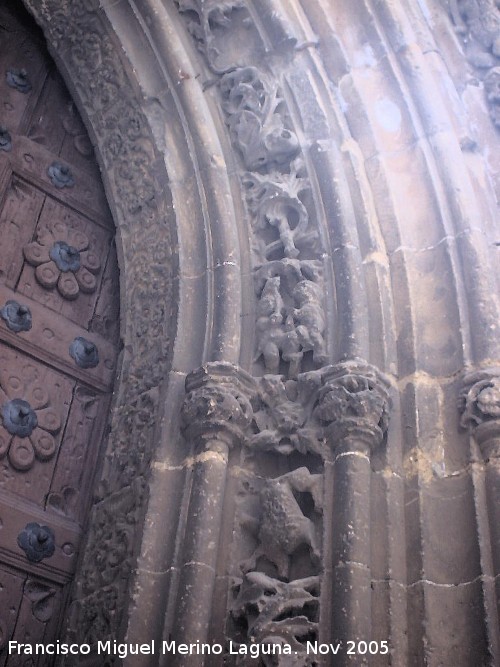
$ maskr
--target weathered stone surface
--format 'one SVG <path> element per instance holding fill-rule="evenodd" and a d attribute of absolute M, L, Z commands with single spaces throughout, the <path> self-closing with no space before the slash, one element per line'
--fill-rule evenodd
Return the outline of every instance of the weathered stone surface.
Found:
<path fill-rule="evenodd" d="M 391 658 L 355 656 L 350 664 L 443 665 L 496 664 L 500 659 L 494 576 L 499 570 L 497 379 L 485 371 L 498 365 L 498 230 L 494 213 L 499 186 L 497 113 L 498 7 L 493 0 L 326 3 L 275 0 L 85 1 L 26 0 L 42 26 L 90 128 L 119 231 L 124 348 L 102 481 L 90 523 L 88 548 L 79 572 L 71 625 L 92 641 L 109 636 L 151 639 L 292 643 L 298 656 L 277 661 L 281 665 L 330 664 L 303 654 L 307 637 L 390 641 Z M 222 658 L 175 657 L 175 665 L 246 664 L 227 655 Z M 38 288 L 74 304 L 75 282 L 61 295 L 52 272 Z M 129 575 L 141 550 L 134 609 L 127 610 Z M 458 385 L 464 366 L 481 373 L 466 385 L 457 413 Z M 9 159 L 17 141 L 13 114 L 5 107 L 5 121 L 13 146 L 0 159 Z M 105 330 L 106 306 L 100 304 L 94 330 Z M 48 502 L 60 508 L 71 497 L 61 489 Z M 202 370 L 191 375 L 184 396 L 183 377 L 202 365 Z M 40 211 L 41 203 L 25 201 L 25 210 Z M 391 409 L 387 382 L 375 367 L 390 374 Z M 28 94 L 8 87 L 25 105 Z M 58 197 L 71 197 L 68 187 L 58 189 Z M 13 341 L 29 332 L 10 332 Z"/>

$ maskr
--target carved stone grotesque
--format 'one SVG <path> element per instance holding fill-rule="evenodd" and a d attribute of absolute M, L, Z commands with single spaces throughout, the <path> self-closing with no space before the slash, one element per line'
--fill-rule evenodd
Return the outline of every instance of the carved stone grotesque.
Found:
<path fill-rule="evenodd" d="M 262 556 L 275 565 L 278 575 L 283 578 L 288 577 L 289 558 L 298 548 L 304 545 L 309 548 L 313 560 L 319 564 L 320 554 L 313 522 L 305 516 L 294 494 L 308 492 L 312 495 L 316 511 L 320 511 L 322 507 L 322 475 L 311 475 L 307 468 L 302 467 L 280 477 L 268 479 L 260 491 L 261 513 L 258 525 L 258 546 L 250 558 L 240 566 L 246 572 L 255 569 L 258 559 Z"/>
<path fill-rule="evenodd" d="M 386 380 L 376 369 L 362 362 L 349 361 L 332 367 L 323 376 L 324 385 L 319 394 L 318 404 L 315 410 L 315 415 L 326 428 L 330 444 L 335 448 L 348 444 L 369 454 L 381 443 L 388 427 L 389 405 Z"/>
<path fill-rule="evenodd" d="M 288 455 L 294 452 L 299 452 L 303 454 L 310 452 L 321 454 L 322 450 L 322 443 L 321 434 L 315 426 L 308 423 L 311 410 L 312 396 L 320 383 L 320 373 L 311 372 L 300 376 L 295 380 L 285 381 L 283 376 L 266 375 L 259 380 L 258 398 L 254 414 L 254 422 L 257 432 L 249 437 L 248 442 L 249 451 L 255 452 L 264 451 L 271 451 L 284 455 Z"/>
<path fill-rule="evenodd" d="M 313 576 L 287 583 L 268 576 L 260 572 L 248 572 L 238 588 L 237 596 L 232 606 L 231 613 L 235 620 L 244 621 L 248 628 L 247 637 L 253 643 L 264 645 L 287 644 L 291 649 L 291 655 L 262 656 L 263 664 L 267 667 L 303 667 L 312 664 L 304 651 L 304 647 L 300 640 L 305 636 L 314 637 L 317 632 L 317 619 L 319 600 L 319 576 Z M 242 659 L 238 665 L 255 664 L 255 658 Z"/>
<path fill-rule="evenodd" d="M 187 18 L 187 28 L 195 40 L 200 51 L 204 52 L 211 69 L 215 72 L 220 74 L 227 70 L 227 65 L 223 65 L 225 55 L 221 53 L 216 33 L 231 28 L 231 15 L 233 11 L 242 10 L 246 9 L 244 0 L 175 0 L 180 10 Z"/>
<path fill-rule="evenodd" d="M 470 429 L 478 443 L 485 459 L 493 457 L 500 457 L 500 368 L 493 368 L 477 372 L 466 376 L 462 393 L 459 399 L 459 408 L 462 413 L 461 422 L 462 427 Z"/>

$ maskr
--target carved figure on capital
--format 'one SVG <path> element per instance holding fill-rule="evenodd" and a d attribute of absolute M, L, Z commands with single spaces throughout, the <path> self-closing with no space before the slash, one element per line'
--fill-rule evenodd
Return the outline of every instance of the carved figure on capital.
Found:
<path fill-rule="evenodd" d="M 186 397 L 181 410 L 182 429 L 187 439 L 194 439 L 197 445 L 203 447 L 210 441 L 214 442 L 220 440 L 227 445 L 232 445 L 245 438 L 245 431 L 251 423 L 253 413 L 251 399 L 255 392 L 255 384 L 253 378 L 243 371 L 228 363 L 215 362 L 206 365 L 190 374 L 186 380 Z"/>
<path fill-rule="evenodd" d="M 478 443 L 485 458 L 500 457 L 500 368 L 491 368 L 466 375 L 464 382 L 464 387 L 459 398 L 459 409 L 462 414 L 460 423 L 463 428 L 469 428 Z"/>
<path fill-rule="evenodd" d="M 476 426 L 490 420 L 500 420 L 500 368 L 499 375 L 478 379 L 472 386 L 466 387 L 461 400 L 461 406 L 463 410 L 461 421 L 462 426 L 466 427 L 470 424 Z"/>
<path fill-rule="evenodd" d="M 389 410 L 388 381 L 374 368 L 362 362 L 349 361 L 329 368 L 323 374 L 323 386 L 319 393 L 318 402 L 314 413 L 319 422 L 325 426 L 328 439 L 334 447 L 342 445 L 346 440 L 356 443 L 369 453 L 381 443 L 388 428 Z"/>

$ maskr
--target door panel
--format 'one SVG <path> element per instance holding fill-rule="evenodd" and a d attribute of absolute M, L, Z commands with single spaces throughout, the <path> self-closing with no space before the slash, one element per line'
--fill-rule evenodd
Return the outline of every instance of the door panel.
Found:
<path fill-rule="evenodd" d="M 37 29 L 14 0 L 0 1 L 0 124 L 11 142 L 0 142 L 0 665 L 52 665 L 52 658 L 8 655 L 6 646 L 10 638 L 25 643 L 54 641 L 58 636 L 60 623 L 85 529 L 96 468 L 107 421 L 116 366 L 119 333 L 118 274 L 113 227 L 92 149 L 79 115 L 45 49 Z"/>

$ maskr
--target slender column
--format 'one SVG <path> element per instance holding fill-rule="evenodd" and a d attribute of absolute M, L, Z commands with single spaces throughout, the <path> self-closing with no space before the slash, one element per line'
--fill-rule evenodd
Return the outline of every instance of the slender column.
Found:
<path fill-rule="evenodd" d="M 371 474 L 370 459 L 372 451 L 383 442 L 388 423 L 388 404 L 387 383 L 376 369 L 362 362 L 352 361 L 331 367 L 323 374 L 323 386 L 320 391 L 316 415 L 326 427 L 327 442 L 331 452 L 330 481 L 334 489 L 330 514 L 333 526 L 332 571 L 332 609 L 333 643 L 343 642 L 343 649 L 336 657 L 334 665 L 365 664 L 361 655 L 348 656 L 346 650 L 346 641 L 371 641 L 371 601 L 370 478 Z"/>
<path fill-rule="evenodd" d="M 489 618 L 491 649 L 496 656 L 500 656 L 499 626 L 500 612 L 500 368 L 493 368 L 466 375 L 460 405 L 462 412 L 461 425 L 468 429 L 479 447 L 484 464 L 484 489 L 487 519 L 481 531 L 480 540 L 485 574 L 493 577 L 493 590 L 487 597 L 490 603 L 488 612 Z M 496 605 L 490 602 L 496 598 Z M 482 514 L 480 506 L 477 513 Z"/>
<path fill-rule="evenodd" d="M 187 515 L 178 597 L 177 620 L 171 637 L 178 642 L 193 643 L 207 641 L 210 622 L 221 526 L 229 451 L 233 447 L 243 441 L 245 430 L 252 418 L 252 408 L 249 400 L 254 390 L 254 380 L 248 375 L 229 363 L 217 362 L 205 366 L 191 373 L 186 380 L 187 395 L 182 410 L 183 431 L 187 440 L 193 442 L 194 448 L 192 483 Z M 200 665 L 200 655 L 169 656 L 172 664 L 184 666 Z"/>

